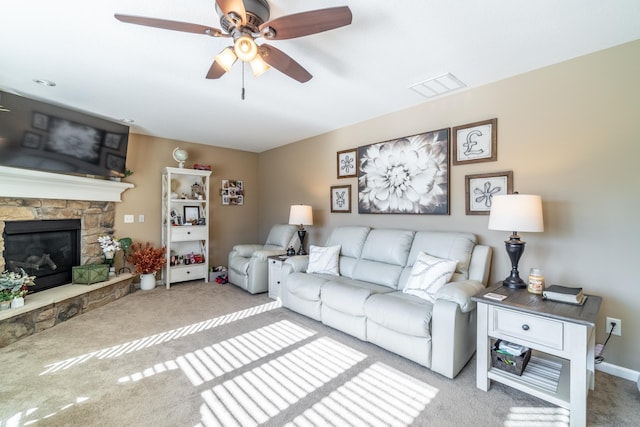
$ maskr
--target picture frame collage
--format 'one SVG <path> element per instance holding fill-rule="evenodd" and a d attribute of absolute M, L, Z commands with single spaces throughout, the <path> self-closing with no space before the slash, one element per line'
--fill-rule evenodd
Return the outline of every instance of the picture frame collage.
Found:
<path fill-rule="evenodd" d="M 497 117 L 457 126 L 343 150 L 336 152 L 336 167 L 337 179 L 358 178 L 358 213 L 429 214 L 450 214 L 449 183 L 450 172 L 449 167 L 497 161 Z M 513 170 L 465 175 L 465 215 L 489 215 L 493 196 L 513 193 Z M 330 212 L 335 213 L 351 213 L 351 185 L 330 185 Z M 429 158 L 429 162 L 421 164 L 414 159 Z"/>
<path fill-rule="evenodd" d="M 237 180 L 223 179 L 221 182 L 221 192 L 220 190 L 222 205 L 231 205 L 240 206 L 244 205 L 244 185 L 242 180 Z"/>

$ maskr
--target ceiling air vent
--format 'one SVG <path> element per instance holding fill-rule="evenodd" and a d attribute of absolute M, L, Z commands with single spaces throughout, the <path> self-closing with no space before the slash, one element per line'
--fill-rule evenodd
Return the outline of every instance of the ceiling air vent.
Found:
<path fill-rule="evenodd" d="M 416 84 L 409 88 L 427 98 L 439 96 L 467 86 L 450 73 L 447 73 L 442 75 L 432 78 Z"/>

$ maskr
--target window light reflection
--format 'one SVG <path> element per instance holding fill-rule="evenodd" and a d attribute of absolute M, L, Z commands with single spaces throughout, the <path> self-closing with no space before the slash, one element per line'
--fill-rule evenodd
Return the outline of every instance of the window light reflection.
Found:
<path fill-rule="evenodd" d="M 561 427 L 570 425 L 570 410 L 558 407 L 512 407 L 504 423 L 505 427 L 543 426 L 548 426 Z"/>
<path fill-rule="evenodd" d="M 136 340 L 61 361 L 45 366 L 46 369 L 39 375 L 44 375 L 59 371 L 85 362 L 94 358 L 103 359 L 114 358 L 126 353 L 131 353 L 136 351 L 190 335 L 244 319 L 281 307 L 281 302 L 278 300 L 265 304 L 203 321 L 194 324 L 146 337 Z"/>
<path fill-rule="evenodd" d="M 321 337 L 292 351 L 212 388 L 202 393 L 205 404 L 201 406 L 202 425 L 209 427 L 233 425 L 244 426 L 256 426 L 267 421 L 291 405 L 365 359 L 366 355 L 329 338 Z"/>
<path fill-rule="evenodd" d="M 340 424 L 378 426 L 405 426 L 411 424 L 419 414 L 437 395 L 438 389 L 405 374 L 380 362 L 373 364 L 289 423 L 287 427 L 310 425 Z"/>
<path fill-rule="evenodd" d="M 315 331 L 301 327 L 289 321 L 283 320 L 240 335 L 219 343 L 181 355 L 172 361 L 166 362 L 119 379 L 120 383 L 140 380 L 172 368 L 170 364 L 181 369 L 195 387 L 222 375 L 233 371 L 276 352 L 282 350 L 314 335 Z M 270 340 L 271 344 L 265 348 L 264 342 Z"/>

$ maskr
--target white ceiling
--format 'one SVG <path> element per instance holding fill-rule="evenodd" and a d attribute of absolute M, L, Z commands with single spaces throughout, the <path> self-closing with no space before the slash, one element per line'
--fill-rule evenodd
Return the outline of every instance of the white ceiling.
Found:
<path fill-rule="evenodd" d="M 248 68 L 245 76 L 246 99 L 241 101 L 242 67 L 239 63 L 218 81 L 204 78 L 214 58 L 230 40 L 121 23 L 113 17 L 114 12 L 196 23 L 220 28 L 214 0 L 102 0 L 0 0 L 0 88 L 118 120 L 124 118 L 133 119 L 132 132 L 185 141 L 259 152 L 429 101 L 408 87 L 427 79 L 450 72 L 471 88 L 640 38 L 640 0 L 535 0 L 396 0 L 271 0 L 271 18 L 326 7 L 349 5 L 354 17 L 350 26 L 301 38 L 269 42 L 298 61 L 315 77 L 303 85 L 273 69 L 255 79 Z M 34 84 L 33 79 L 48 79 L 58 84 L 52 88 Z"/>

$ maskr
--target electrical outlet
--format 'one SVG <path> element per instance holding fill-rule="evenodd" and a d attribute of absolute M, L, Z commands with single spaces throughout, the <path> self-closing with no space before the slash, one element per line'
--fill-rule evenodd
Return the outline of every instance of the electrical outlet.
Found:
<path fill-rule="evenodd" d="M 124 215 L 124 223 L 134 223 L 134 215 L 128 214 L 126 215 Z"/>
<path fill-rule="evenodd" d="M 614 318 L 610 317 L 606 317 L 606 333 L 608 334 L 611 330 L 611 325 L 612 323 L 616 323 L 615 327 L 613 330 L 612 334 L 614 335 L 621 336 L 621 320 L 619 319 Z"/>
<path fill-rule="evenodd" d="M 139 214 L 138 218 L 138 222 L 140 223 L 144 223 L 145 219 L 145 216 L 143 214 Z"/>

